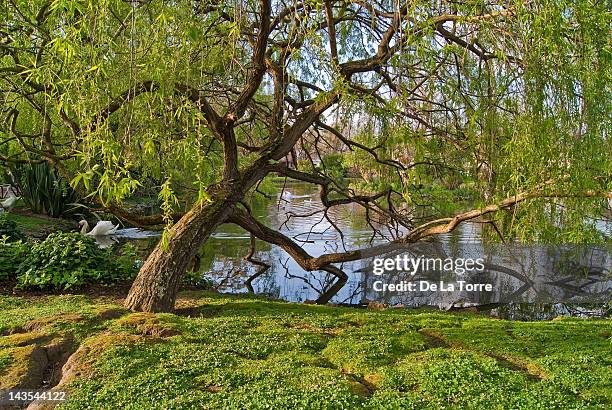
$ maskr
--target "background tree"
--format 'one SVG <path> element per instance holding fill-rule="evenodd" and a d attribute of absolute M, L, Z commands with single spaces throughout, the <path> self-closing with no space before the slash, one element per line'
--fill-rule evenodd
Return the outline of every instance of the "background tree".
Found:
<path fill-rule="evenodd" d="M 260 239 L 284 248 L 306 271 L 323 270 L 339 279 L 318 301 L 326 302 L 347 278 L 337 264 L 385 252 L 394 246 L 452 230 L 461 222 L 512 207 L 505 232 L 527 238 L 553 237 L 575 241 L 598 239 L 591 220 L 612 190 L 610 124 L 610 13 L 603 0 L 449 1 L 185 1 L 8 1 L 0 7 L 0 89 L 5 122 L 0 132 L 3 163 L 47 162 L 118 217 L 138 225 L 167 224 L 161 241 L 144 264 L 125 303 L 132 310 L 167 311 L 173 308 L 179 281 L 195 253 L 221 223 L 235 223 Z M 250 217 L 247 198 L 258 194 L 257 185 L 270 173 L 319 185 L 324 209 L 352 202 L 364 207 L 368 218 L 388 225 L 384 231 L 371 224 L 375 234 L 387 238 L 387 244 L 312 257 L 291 239 Z M 120 205 L 147 181 L 155 181 L 162 204 L 162 214 L 147 217 L 131 213 Z M 340 161 L 358 170 L 365 181 L 343 184 L 325 158 L 331 147 L 344 153 Z M 452 208 L 459 185 L 468 185 L 475 209 L 464 213 Z"/>

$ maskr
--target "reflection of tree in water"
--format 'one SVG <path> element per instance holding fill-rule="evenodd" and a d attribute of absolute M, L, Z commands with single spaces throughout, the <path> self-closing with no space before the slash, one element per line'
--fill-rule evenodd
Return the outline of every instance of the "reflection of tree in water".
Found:
<path fill-rule="evenodd" d="M 400 250 L 391 255 L 410 253 L 414 255 L 422 254 L 442 259 L 450 258 L 485 257 L 485 271 L 474 272 L 461 278 L 469 283 L 492 283 L 495 291 L 486 293 L 450 292 L 413 292 L 402 294 L 387 292 L 373 292 L 371 283 L 367 286 L 369 298 L 391 305 L 421 306 L 426 305 L 443 307 L 450 310 L 459 307 L 485 307 L 489 309 L 499 307 L 496 314 L 520 316 L 517 312 L 523 310 L 527 317 L 537 318 L 537 311 L 544 317 L 561 314 L 582 316 L 606 314 L 609 310 L 601 306 L 611 300 L 612 281 L 610 275 L 610 251 L 604 246 L 585 246 L 537 245 L 529 246 L 497 244 L 485 247 L 477 243 L 468 243 L 458 247 L 454 244 L 431 243 Z M 395 272 L 388 275 L 385 281 L 392 283 L 423 280 L 435 283 L 441 280 L 454 283 L 457 275 L 433 270 L 411 276 L 403 272 Z M 505 309 L 500 307 L 507 304 L 512 307 Z M 524 303 L 532 303 L 527 309 Z"/>
<path fill-rule="evenodd" d="M 487 275 L 476 275 L 465 278 L 473 282 L 485 282 L 493 277 L 499 291 L 493 295 L 481 294 L 477 299 L 452 296 L 445 300 L 432 299 L 431 295 L 410 295 L 410 301 L 393 295 L 385 295 L 377 300 L 391 305 L 398 304 L 413 306 L 432 305 L 448 309 L 452 308 L 480 306 L 497 307 L 493 314 L 520 317 L 521 313 L 537 320 L 539 311 L 542 318 L 562 314 L 583 315 L 598 314 L 605 311 L 567 304 L 533 304 L 529 309 L 516 301 L 552 300 L 580 296 L 597 298 L 609 295 L 609 284 L 599 288 L 592 287 L 610 280 L 605 268 L 580 263 L 581 258 L 593 262 L 594 256 L 572 248 L 566 252 L 561 252 L 556 247 L 554 252 L 546 248 L 504 247 L 509 252 L 503 257 L 505 265 L 489 262 L 485 263 Z M 330 289 L 336 283 L 334 275 L 323 272 L 304 272 L 291 265 L 291 260 L 281 250 L 259 253 L 270 270 L 258 277 L 254 287 L 256 293 L 293 301 L 313 300 Z M 376 299 L 368 290 L 372 288 L 368 278 L 369 267 L 363 263 L 359 266 L 347 264 L 341 268 L 351 272 L 350 280 L 333 299 L 334 303 L 359 304 Z M 222 262 L 222 267 L 216 269 L 224 274 L 217 277 L 223 290 L 246 292 L 245 282 L 257 274 L 260 268 L 245 261 L 231 258 L 220 258 L 216 263 Z M 442 242 L 432 242 L 411 248 L 411 253 L 415 256 L 426 254 L 431 257 L 472 256 L 482 251 L 467 247 L 454 248 L 450 253 Z M 435 282 L 442 279 L 452 281 L 454 276 L 434 271 L 426 271 L 407 279 L 412 281 L 424 280 Z M 386 279 L 390 282 L 403 280 L 400 274 L 391 275 Z M 330 242 L 323 246 L 328 250 L 334 250 L 339 244 Z M 487 251 L 499 258 L 501 251 L 493 249 Z M 407 249 L 402 249 L 386 256 L 405 253 Z M 569 254 L 573 263 L 565 264 Z M 506 304 L 511 307 L 505 308 L 499 306 Z M 524 255 L 530 255 L 531 260 Z"/>
<path fill-rule="evenodd" d="M 292 274 L 289 267 L 289 257 L 284 260 L 280 262 L 285 272 L 284 277 L 289 280 L 297 280 L 302 282 L 303 286 L 299 289 L 295 290 L 294 300 L 299 301 L 306 301 L 306 294 L 311 291 L 320 296 L 330 291 L 336 282 L 336 277 L 330 273 L 322 272 L 318 272 L 302 274 Z M 333 302 L 339 304 L 357 304 L 361 302 L 364 290 L 364 283 L 361 281 L 348 281 L 343 290 L 341 297 L 337 297 L 340 292 L 340 289 L 335 293 Z"/>
<path fill-rule="evenodd" d="M 440 236 L 439 240 L 413 245 L 412 251 L 415 256 L 423 254 L 432 257 L 479 257 L 485 255 L 498 255 L 487 260 L 487 268 L 500 291 L 494 295 L 483 295 L 477 300 L 455 298 L 443 301 L 432 301 L 431 296 L 410 295 L 411 300 L 385 295 L 371 295 L 372 270 L 367 259 L 356 262 L 338 263 L 337 267 L 347 275 L 346 283 L 336 289 L 337 276 L 328 271 L 305 271 L 282 249 L 257 240 L 254 245 L 249 234 L 240 228 L 225 224 L 212 238 L 201 252 L 203 276 L 214 280 L 220 291 L 247 292 L 250 284 L 254 293 L 292 301 L 314 300 L 334 289 L 331 301 L 335 303 L 362 304 L 372 300 L 390 304 L 402 304 L 406 306 L 469 306 L 508 303 L 515 307 L 521 296 L 530 296 L 526 300 L 537 301 L 537 296 L 546 296 L 551 300 L 563 298 L 569 295 L 592 294 L 593 286 L 607 278 L 610 260 L 608 255 L 607 269 L 596 271 L 588 267 L 588 258 L 581 256 L 579 251 L 561 253 L 559 250 L 538 255 L 531 261 L 525 255 L 525 247 L 504 245 L 505 256 L 500 260 L 500 244 L 488 244 L 481 235 L 484 225 L 475 223 L 464 225 L 451 234 Z M 292 196 L 285 200 L 279 191 L 276 199 L 251 206 L 253 215 L 270 226 L 274 226 L 313 255 L 327 254 L 365 247 L 370 243 L 375 246 L 377 242 L 372 240 L 372 229 L 364 220 L 363 209 L 353 206 L 341 206 L 322 212 L 316 193 L 294 184 L 290 188 Z M 409 280 L 452 280 L 454 277 L 436 272 L 423 272 Z M 385 237 L 394 234 L 382 225 L 375 225 L 375 230 Z M 401 280 L 400 276 L 389 274 L 388 281 Z M 576 310 L 565 308 L 565 314 L 581 314 Z M 404 245 L 395 250 L 395 254 L 408 251 Z M 536 265 L 542 265 L 547 275 L 542 276 Z M 474 275 L 470 279 L 482 281 L 488 278 Z M 537 286 L 543 283 L 550 288 L 544 292 Z M 602 298 L 609 289 L 601 288 L 599 293 Z M 534 305 L 533 309 L 546 313 L 543 308 Z M 570 278 L 572 273 L 582 273 L 582 276 Z M 392 257 L 394 252 L 383 256 Z"/>

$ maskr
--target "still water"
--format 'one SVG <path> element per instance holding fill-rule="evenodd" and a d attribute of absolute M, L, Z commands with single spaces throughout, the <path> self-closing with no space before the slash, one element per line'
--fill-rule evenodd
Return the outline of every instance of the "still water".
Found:
<path fill-rule="evenodd" d="M 608 314 L 602 305 L 611 300 L 612 282 L 610 278 L 611 255 L 609 246 L 584 249 L 571 248 L 561 251 L 557 248 L 487 245 L 482 236 L 482 223 L 465 223 L 452 233 L 440 236 L 434 241 L 411 248 L 398 249 L 398 252 L 441 257 L 483 257 L 487 265 L 487 275 L 468 276 L 465 280 L 487 281 L 494 285 L 496 291 L 483 297 L 463 293 L 417 292 L 403 293 L 374 291 L 373 282 L 381 279 L 392 283 L 422 280 L 432 283 L 441 281 L 456 282 L 457 278 L 438 272 L 420 272 L 417 276 L 399 272 L 391 272 L 381 278 L 372 274 L 371 259 L 345 263 L 339 266 L 349 277 L 347 284 L 332 298 L 331 303 L 358 305 L 374 302 L 411 307 L 429 306 L 444 309 L 477 305 L 490 305 L 494 315 L 519 319 L 545 319 L 561 315 L 587 316 Z M 281 232 L 300 244 L 312 256 L 367 247 L 393 237 L 393 233 L 378 226 L 379 234 L 374 236 L 361 206 L 348 205 L 332 208 L 328 213 L 329 220 L 325 217 L 316 188 L 308 184 L 288 182 L 277 186 L 277 192 L 268 199 L 260 199 L 251 203 L 253 215 L 266 225 Z M 325 272 L 306 272 L 281 249 L 257 240 L 255 257 L 271 266 L 267 271 L 252 282 L 254 292 L 283 300 L 301 302 L 315 300 L 334 283 L 335 277 Z M 243 259 L 248 252 L 250 241 L 249 233 L 232 225 L 222 225 L 201 250 L 200 275 L 221 292 L 241 293 L 247 291 L 246 280 L 257 272 L 258 267 Z M 145 255 L 153 246 L 158 238 L 142 238 L 133 240 Z M 575 277 L 567 278 L 567 269 L 559 269 L 559 265 L 567 267 L 568 253 L 571 259 L 586 269 L 575 269 L 569 273 Z M 612 222 L 603 221 L 598 224 L 598 228 L 612 234 Z M 581 275 L 573 275 L 578 270 Z"/>

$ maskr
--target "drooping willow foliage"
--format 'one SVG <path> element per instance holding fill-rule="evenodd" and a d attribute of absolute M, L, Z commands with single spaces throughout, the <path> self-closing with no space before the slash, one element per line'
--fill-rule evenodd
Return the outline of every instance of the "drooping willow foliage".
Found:
<path fill-rule="evenodd" d="M 591 220 L 604 206 L 601 196 L 585 199 L 583 193 L 612 192 L 611 89 L 610 9 L 605 1 L 588 0 L 486 1 L 275 1 L 271 3 L 269 34 L 265 46 L 265 73 L 245 111 L 233 128 L 240 152 L 240 169 L 250 166 L 281 133 L 301 118 L 306 110 L 335 89 L 340 97 L 311 125 L 295 145 L 293 154 L 311 164 L 298 169 L 327 174 L 321 158 L 340 151 L 343 165 L 354 170 L 360 178 L 339 194 L 346 197 L 389 189 L 391 194 L 376 199 L 381 207 L 392 209 L 403 201 L 410 208 L 427 207 L 420 218 L 448 216 L 457 200 L 454 193 L 466 188 L 473 207 L 543 185 L 550 196 L 523 204 L 505 216 L 504 228 L 526 238 L 577 241 L 597 239 Z M 189 209 L 195 202 L 209 200 L 210 187 L 222 179 L 224 148 L 199 106 L 201 94 L 220 113 L 230 112 L 255 69 L 252 60 L 261 24 L 261 1 L 217 1 L 17 0 L 0 4 L 0 106 L 4 120 L 0 132 L 0 160 L 5 164 L 45 161 L 56 167 L 77 186 L 101 199 L 102 203 L 120 202 L 139 190 L 155 188 L 161 199 L 165 220 L 169 223 L 174 212 Z"/>

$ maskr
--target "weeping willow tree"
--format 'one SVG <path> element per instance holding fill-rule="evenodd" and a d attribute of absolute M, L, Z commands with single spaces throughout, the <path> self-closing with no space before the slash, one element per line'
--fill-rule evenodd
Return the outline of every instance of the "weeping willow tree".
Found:
<path fill-rule="evenodd" d="M 603 0 L 484 1 L 236 0 L 227 1 L 15 0 L 0 4 L 0 98 L 4 119 L 0 131 L 0 159 L 5 165 L 46 162 L 117 217 L 140 226 L 165 224 L 163 238 L 144 264 L 125 302 L 131 310 L 168 311 L 173 308 L 179 281 L 196 252 L 220 224 L 238 224 L 254 237 L 283 248 L 304 270 L 330 272 L 338 281 L 318 299 L 324 304 L 347 280 L 340 263 L 386 252 L 393 245 L 413 242 L 455 229 L 462 222 L 478 218 L 497 218 L 507 233 L 526 239 L 552 237 L 566 241 L 588 241 L 598 235 L 591 221 L 612 196 L 610 120 L 611 74 L 610 11 Z M 264 178 L 273 174 L 319 186 L 325 218 L 330 208 L 351 203 L 364 208 L 375 232 L 384 223 L 386 244 L 311 257 L 292 239 L 251 217 L 248 201 Z M 152 180 L 162 203 L 160 215 L 144 216 L 129 212 L 121 203 L 140 189 Z M 334 151 L 342 153 L 342 162 L 358 171 L 365 180 L 343 184 L 324 158 Z M 452 192 L 459 186 L 471 186 L 473 210 L 454 210 Z M 451 190 L 432 189 L 442 181 Z M 248 259 L 255 261 L 254 238 Z"/>

